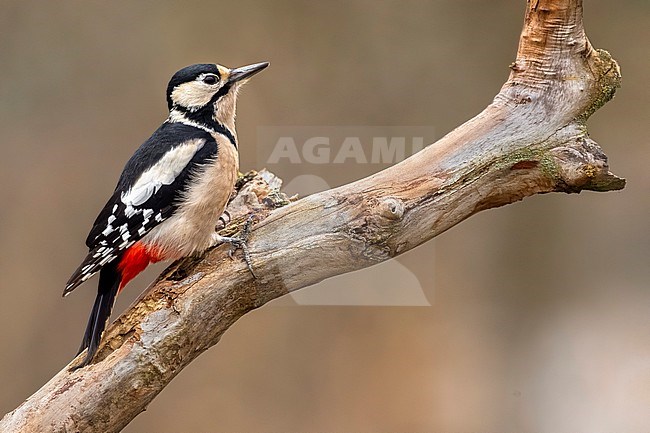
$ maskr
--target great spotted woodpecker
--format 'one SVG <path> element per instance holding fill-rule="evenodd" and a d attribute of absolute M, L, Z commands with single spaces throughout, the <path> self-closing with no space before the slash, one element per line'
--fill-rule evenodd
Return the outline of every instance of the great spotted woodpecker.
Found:
<path fill-rule="evenodd" d="M 96 219 L 86 240 L 89 253 L 67 283 L 63 295 L 67 295 L 99 271 L 98 292 L 78 354 L 88 349 L 85 359 L 75 367 L 87 366 L 94 357 L 117 295 L 123 287 L 149 264 L 163 260 L 179 258 L 201 252 L 218 243 L 232 239 L 219 237 L 215 232 L 215 226 L 229 199 L 238 175 L 238 153 L 235 126 L 235 108 L 238 89 L 248 78 L 267 67 L 268 62 L 232 69 L 213 64 L 198 64 L 186 67 L 172 76 L 167 88 L 168 118 L 134 154 L 126 164 L 114 192 Z"/>

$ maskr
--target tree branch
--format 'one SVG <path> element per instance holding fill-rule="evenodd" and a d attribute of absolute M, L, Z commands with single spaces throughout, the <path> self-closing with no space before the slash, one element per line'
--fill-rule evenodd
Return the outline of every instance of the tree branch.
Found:
<path fill-rule="evenodd" d="M 174 264 L 107 331 L 96 364 L 74 371 L 62 370 L 30 398 L 0 421 L 1 432 L 73 431 L 118 432 L 148 405 L 173 377 L 202 352 L 218 342 L 224 331 L 245 313 L 277 297 L 333 276 L 366 267 L 396 256 L 428 240 L 479 211 L 511 203 L 534 194 L 552 192 L 609 191 L 624 188 L 625 181 L 609 172 L 606 156 L 587 133 L 585 123 L 589 116 L 610 99 L 621 82 L 618 64 L 604 50 L 594 50 L 583 32 L 581 0 L 529 0 L 516 60 L 512 65 L 510 77 L 494 100 L 483 112 L 409 159 L 365 179 L 289 203 L 277 190 L 280 181 L 266 172 L 245 177 L 229 209 L 234 218 L 231 230 L 235 230 L 248 212 L 255 211 L 260 221 L 254 228 L 249 243 L 258 279 L 254 281 L 242 262 L 228 259 L 225 247 L 216 248 L 200 259 L 186 259 Z"/>

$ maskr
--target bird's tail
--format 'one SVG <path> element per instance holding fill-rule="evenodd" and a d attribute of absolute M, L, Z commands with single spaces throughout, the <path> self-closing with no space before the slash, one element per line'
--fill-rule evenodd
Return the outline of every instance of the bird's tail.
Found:
<path fill-rule="evenodd" d="M 98 286 L 98 291 L 92 311 L 90 315 L 81 346 L 77 355 L 81 353 L 87 348 L 87 353 L 83 361 L 74 368 L 84 367 L 90 363 L 97 352 L 102 334 L 110 317 L 113 306 L 120 287 L 122 277 L 117 265 L 117 260 L 108 264 L 101 269 Z"/>

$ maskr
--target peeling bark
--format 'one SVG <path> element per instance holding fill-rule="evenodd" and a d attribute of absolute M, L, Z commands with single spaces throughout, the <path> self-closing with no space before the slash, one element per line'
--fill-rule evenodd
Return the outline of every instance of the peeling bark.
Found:
<path fill-rule="evenodd" d="M 15 410 L 0 420 L 1 432 L 118 432 L 141 412 L 178 372 L 205 350 L 217 343 L 225 330 L 247 312 L 279 296 L 339 274 L 367 267 L 405 252 L 443 232 L 478 211 L 508 204 L 535 194 L 553 192 L 607 191 L 622 189 L 626 182 L 609 171 L 606 155 L 588 135 L 585 123 L 592 113 L 611 99 L 620 83 L 620 68 L 606 51 L 593 49 L 583 31 L 581 0 L 529 0 L 516 60 L 512 64 L 510 77 L 492 103 L 485 110 L 438 141 L 407 160 L 367 178 L 290 203 L 278 190 L 280 181 L 267 172 L 247 175 L 240 182 L 238 194 L 228 207 L 234 220 L 224 233 L 236 231 L 248 212 L 255 212 L 259 221 L 254 227 L 249 244 L 258 279 L 253 280 L 243 262 L 227 258 L 227 247 L 215 248 L 202 257 L 185 259 L 170 266 L 144 295 L 108 328 L 95 364 L 72 372 L 65 368 Z"/>

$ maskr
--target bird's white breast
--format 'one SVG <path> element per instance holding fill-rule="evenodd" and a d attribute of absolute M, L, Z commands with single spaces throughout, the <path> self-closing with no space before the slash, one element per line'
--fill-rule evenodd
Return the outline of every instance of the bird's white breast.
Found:
<path fill-rule="evenodd" d="M 156 227 L 142 239 L 143 243 L 154 246 L 157 250 L 161 251 L 166 258 L 172 259 L 186 256 L 203 251 L 212 245 L 212 235 L 219 217 L 224 211 L 234 187 L 237 178 L 239 165 L 238 152 L 226 137 L 216 133 L 215 138 L 218 144 L 217 157 L 205 164 L 192 175 L 196 177 L 190 187 L 181 198 L 177 209 L 172 216 Z"/>

